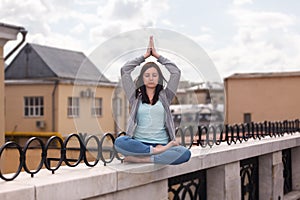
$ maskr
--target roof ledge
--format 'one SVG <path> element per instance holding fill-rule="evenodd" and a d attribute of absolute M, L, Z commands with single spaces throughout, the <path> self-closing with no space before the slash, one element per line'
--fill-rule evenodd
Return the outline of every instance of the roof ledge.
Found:
<path fill-rule="evenodd" d="M 1 23 L 0 24 L 0 45 L 4 46 L 5 43 L 10 40 L 16 40 L 17 38 L 18 33 L 22 30 L 26 30 L 22 27 L 17 26 Z"/>

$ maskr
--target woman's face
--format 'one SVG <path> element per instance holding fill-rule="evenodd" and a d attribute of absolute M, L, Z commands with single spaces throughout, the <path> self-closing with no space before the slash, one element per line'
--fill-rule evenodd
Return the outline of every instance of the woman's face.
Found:
<path fill-rule="evenodd" d="M 153 67 L 148 68 L 144 73 L 143 76 L 143 81 L 147 89 L 148 88 L 155 88 L 157 86 L 159 79 L 159 75 L 157 69 Z"/>

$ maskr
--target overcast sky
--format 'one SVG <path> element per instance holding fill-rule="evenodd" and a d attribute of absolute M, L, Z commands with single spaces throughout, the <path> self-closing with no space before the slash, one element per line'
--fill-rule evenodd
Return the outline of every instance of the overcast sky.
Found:
<path fill-rule="evenodd" d="M 234 73 L 257 72 L 300 71 L 300 0 L 294 0 L 172 0 L 143 0 L 84 0 L 0 0 L 0 22 L 23 26 L 28 30 L 27 42 L 84 52 L 87 56 L 99 45 L 113 36 L 123 32 L 147 27 L 165 29 L 175 31 L 193 40 L 204 49 L 212 60 L 220 74 L 224 78 Z M 9 42 L 6 48 L 6 52 L 17 43 Z"/>

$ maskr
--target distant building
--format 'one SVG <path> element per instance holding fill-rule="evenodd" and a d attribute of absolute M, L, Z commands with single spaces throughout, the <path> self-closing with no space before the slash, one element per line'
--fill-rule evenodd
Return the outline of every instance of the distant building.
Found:
<path fill-rule="evenodd" d="M 176 98 L 174 98 L 171 106 L 171 110 L 173 115 L 173 119 L 175 123 L 175 126 L 180 126 L 182 127 L 190 125 L 206 125 L 210 123 L 223 123 L 224 117 L 223 115 L 224 111 L 224 89 L 222 83 L 213 83 L 209 82 L 197 83 L 190 83 L 186 81 L 180 83 L 176 94 Z"/>
<path fill-rule="evenodd" d="M 224 104 L 224 91 L 223 84 L 221 83 L 201 82 L 203 83 L 189 83 L 185 81 L 184 82 L 180 82 L 179 87 L 176 94 L 176 99 L 173 100 L 173 104 L 191 104 L 195 105 L 200 104 Z"/>
<path fill-rule="evenodd" d="M 226 117 L 225 122 L 230 124 L 248 122 L 255 121 L 253 122 L 273 121 L 295 119 L 300 118 L 300 95 L 299 91 L 300 81 L 300 72 L 282 72 L 278 73 L 257 73 L 235 74 L 225 79 L 226 101 Z"/>
<path fill-rule="evenodd" d="M 223 84 L 219 83 L 204 82 L 195 85 L 187 89 L 187 93 L 190 98 L 189 99 L 189 104 L 208 104 L 212 103 L 219 104 L 224 104 L 224 91 Z M 196 98 L 193 97 L 195 96 Z"/>
<path fill-rule="evenodd" d="M 83 53 L 67 50 L 33 44 L 26 44 L 14 59 L 7 67 L 5 71 L 5 96 L 6 130 L 7 136 L 32 134 L 36 134 L 39 136 L 57 134 L 66 135 L 72 133 L 83 133 L 102 134 L 105 132 L 113 132 L 120 128 L 124 129 L 125 121 L 120 121 L 116 124 L 112 112 L 113 106 L 113 102 L 118 102 L 119 107 L 122 104 L 123 98 L 115 94 L 116 84 L 108 80 L 88 58 Z M 123 112 L 118 111 L 119 114 L 125 114 L 125 109 Z M 122 107 L 117 108 L 122 110 Z"/>

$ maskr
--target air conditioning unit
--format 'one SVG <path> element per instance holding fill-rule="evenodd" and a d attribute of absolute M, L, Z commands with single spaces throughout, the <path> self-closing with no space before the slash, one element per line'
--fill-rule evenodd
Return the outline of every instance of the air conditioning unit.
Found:
<path fill-rule="evenodd" d="M 45 121 L 36 121 L 36 127 L 41 129 L 45 128 L 45 124 L 46 126 Z"/>
<path fill-rule="evenodd" d="M 86 91 L 81 91 L 80 93 L 80 97 L 85 98 L 87 95 Z"/>
<path fill-rule="evenodd" d="M 80 97 L 83 98 L 93 98 L 95 96 L 93 91 L 89 88 L 84 91 L 83 89 L 80 93 Z"/>
<path fill-rule="evenodd" d="M 86 92 L 87 96 L 86 94 L 87 98 L 93 98 L 95 96 L 93 91 L 89 88 L 86 90 Z"/>

